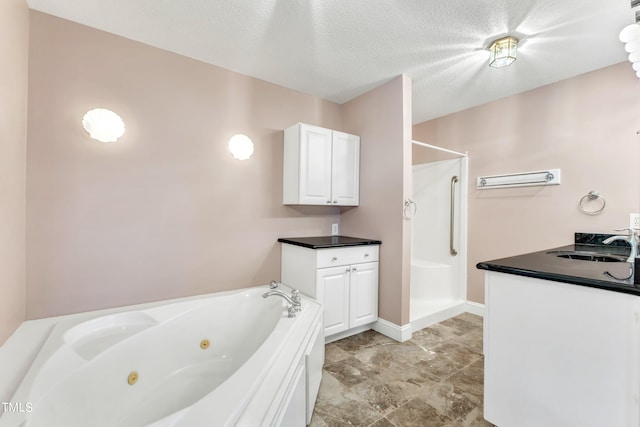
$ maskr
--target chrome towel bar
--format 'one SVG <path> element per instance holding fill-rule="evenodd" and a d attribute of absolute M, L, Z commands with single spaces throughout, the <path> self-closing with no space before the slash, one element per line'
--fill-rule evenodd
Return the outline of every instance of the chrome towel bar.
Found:
<path fill-rule="evenodd" d="M 548 170 L 519 173 L 487 176 L 477 177 L 477 189 L 484 189 L 503 188 L 514 187 L 535 186 L 560 185 L 560 169 L 550 169 Z"/>

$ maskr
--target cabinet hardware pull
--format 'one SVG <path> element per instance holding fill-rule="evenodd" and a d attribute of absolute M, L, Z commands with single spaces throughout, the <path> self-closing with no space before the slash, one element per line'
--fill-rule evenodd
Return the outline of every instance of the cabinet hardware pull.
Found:
<path fill-rule="evenodd" d="M 350 267 L 347 267 L 345 271 L 348 272 L 352 271 L 351 270 Z"/>
<path fill-rule="evenodd" d="M 357 271 L 357 268 L 355 267 L 353 267 L 351 271 Z"/>
<path fill-rule="evenodd" d="M 331 261 L 333 262 L 337 261 L 338 258 L 336 257 L 332 257 Z"/>
<path fill-rule="evenodd" d="M 327 200 L 326 202 L 327 204 L 331 204 L 331 200 Z"/>
<path fill-rule="evenodd" d="M 369 255 L 370 254 L 366 253 L 364 255 L 365 259 L 367 257 L 369 257 Z"/>
<path fill-rule="evenodd" d="M 336 200 L 334 200 L 333 203 L 336 204 L 339 202 Z"/>

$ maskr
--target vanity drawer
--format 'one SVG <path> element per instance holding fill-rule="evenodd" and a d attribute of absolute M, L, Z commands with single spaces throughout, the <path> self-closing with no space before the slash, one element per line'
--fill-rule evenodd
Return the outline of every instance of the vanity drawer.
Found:
<path fill-rule="evenodd" d="M 317 268 L 322 268 L 353 264 L 367 262 L 374 262 L 378 261 L 379 251 L 379 245 L 364 245 L 362 246 L 358 246 L 324 249 L 317 249 L 316 262 Z"/>

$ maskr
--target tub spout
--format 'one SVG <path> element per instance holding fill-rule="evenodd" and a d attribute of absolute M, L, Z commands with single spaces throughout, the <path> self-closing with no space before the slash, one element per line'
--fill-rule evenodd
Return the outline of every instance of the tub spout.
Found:
<path fill-rule="evenodd" d="M 265 298 L 272 296 L 278 296 L 286 300 L 289 305 L 288 308 L 288 317 L 292 318 L 296 317 L 297 312 L 301 311 L 301 299 L 298 290 L 293 290 L 291 296 L 288 295 L 278 290 L 273 289 L 262 294 L 262 297 Z"/>

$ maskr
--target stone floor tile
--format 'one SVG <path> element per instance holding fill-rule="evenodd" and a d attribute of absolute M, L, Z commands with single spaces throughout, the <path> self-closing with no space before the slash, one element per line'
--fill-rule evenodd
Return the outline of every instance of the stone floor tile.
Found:
<path fill-rule="evenodd" d="M 411 341 L 417 345 L 428 347 L 433 347 L 441 344 L 454 338 L 454 336 L 448 334 L 442 333 L 448 330 L 435 328 L 434 327 L 430 327 L 417 331 L 412 334 L 412 338 Z"/>
<path fill-rule="evenodd" d="M 414 371 L 417 378 L 425 379 L 423 382 L 428 382 L 426 380 L 439 381 L 446 379 L 464 367 L 464 365 L 441 354 L 433 352 L 431 357 L 414 364 Z"/>
<path fill-rule="evenodd" d="M 482 402 L 473 396 L 462 391 L 457 388 L 452 384 L 445 381 L 433 387 L 420 396 L 430 405 L 436 409 L 438 413 L 445 414 L 457 422 L 462 423 L 468 418 L 471 413 L 475 411 Z"/>
<path fill-rule="evenodd" d="M 414 398 L 406 404 L 387 415 L 386 418 L 392 422 L 395 426 L 410 427 L 424 427 L 428 426 L 441 427 L 457 427 L 455 420 L 444 414 L 438 412 L 434 407 L 430 405 L 422 398 Z"/>
<path fill-rule="evenodd" d="M 322 419 L 315 410 L 314 410 L 309 427 L 328 427 L 328 426 Z"/>
<path fill-rule="evenodd" d="M 483 341 L 482 330 L 478 331 L 472 331 L 462 335 L 453 341 L 465 347 L 469 350 L 474 352 L 478 354 L 483 354 Z"/>
<path fill-rule="evenodd" d="M 325 348 L 325 364 L 321 386 L 312 421 L 312 427 L 340 427 L 353 425 L 367 427 L 491 427 L 483 418 L 483 399 L 484 359 L 482 355 L 482 317 L 466 313 L 414 333 L 412 339 L 400 344 L 372 330 L 328 344 Z"/>
<path fill-rule="evenodd" d="M 372 407 L 378 411 L 381 415 L 385 415 L 406 403 L 412 398 L 422 391 L 422 386 L 408 381 L 398 380 L 388 380 L 383 377 L 376 377 L 372 379 L 359 384 L 350 389 L 350 393 L 357 394 L 359 398 L 364 400 Z"/>
<path fill-rule="evenodd" d="M 451 328 L 454 334 L 458 336 L 474 330 L 476 330 L 480 327 L 476 324 L 463 319 L 458 316 L 453 318 L 448 319 L 440 323 L 436 326 Z"/>
<path fill-rule="evenodd" d="M 351 353 L 347 352 L 343 350 L 334 343 L 330 343 L 325 346 L 325 365 L 343 360 L 351 356 Z"/>
<path fill-rule="evenodd" d="M 325 365 L 324 370 L 329 372 L 339 381 L 343 384 L 348 387 L 358 384 L 378 374 L 379 372 L 368 365 L 363 363 L 353 356 L 349 356 L 349 357 L 340 361 Z"/>
<path fill-rule="evenodd" d="M 365 400 L 350 392 L 348 388 L 329 373 L 324 371 L 322 380 L 318 396 L 314 410 L 314 417 L 312 421 L 317 417 L 315 421 L 319 427 L 367 426 L 382 417 L 380 413 L 367 404 Z"/>
<path fill-rule="evenodd" d="M 480 359 L 457 372 L 448 379 L 449 382 L 459 389 L 476 397 L 481 401 L 483 400 L 484 388 L 484 359 Z"/>
<path fill-rule="evenodd" d="M 369 426 L 370 427 L 397 427 L 388 420 L 385 418 L 381 418 Z"/>
<path fill-rule="evenodd" d="M 372 330 L 369 330 L 362 333 L 351 336 L 334 342 L 334 344 L 343 350 L 351 353 L 356 352 L 363 348 L 389 343 L 394 343 L 395 341 L 387 337 Z"/>
<path fill-rule="evenodd" d="M 483 357 L 481 352 L 476 352 L 477 348 L 472 348 L 472 346 L 463 343 L 457 340 L 452 340 L 444 343 L 433 348 L 432 350 L 437 353 L 447 357 L 459 363 L 463 366 L 469 365 L 469 364 L 478 360 Z M 461 338 L 465 336 L 464 334 Z"/>
<path fill-rule="evenodd" d="M 484 317 L 469 313 L 464 313 L 455 317 L 468 322 L 472 323 L 481 328 L 482 328 L 483 324 L 483 318 Z"/>
<path fill-rule="evenodd" d="M 476 407 L 469 413 L 465 419 L 462 424 L 463 427 L 494 427 L 494 425 L 485 420 L 484 421 L 482 409 L 480 407 Z"/>
<path fill-rule="evenodd" d="M 358 426 L 366 427 L 382 417 L 379 413 L 362 402 L 355 400 L 347 400 L 338 404 L 333 404 L 329 402 L 323 402 L 315 407 L 315 411 L 319 416 L 324 424 L 318 424 L 322 426 L 333 427 Z"/>

